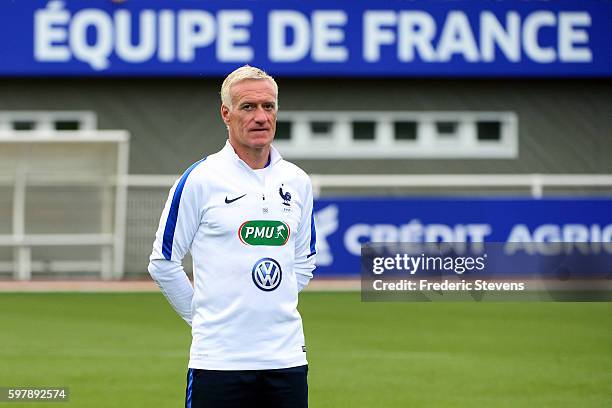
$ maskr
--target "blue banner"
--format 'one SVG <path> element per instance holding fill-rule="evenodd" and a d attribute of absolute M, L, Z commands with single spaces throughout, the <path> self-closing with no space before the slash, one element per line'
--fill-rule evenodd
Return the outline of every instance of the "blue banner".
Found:
<path fill-rule="evenodd" d="M 576 243 L 577 251 L 587 246 L 590 251 L 612 253 L 612 199 L 410 199 L 370 198 L 344 198 L 340 199 L 320 199 L 315 202 L 315 220 L 317 228 L 317 276 L 359 275 L 361 245 L 370 242 L 487 242 L 511 243 L 512 253 L 530 252 L 538 248 L 534 243 L 543 242 L 561 242 Z"/>
<path fill-rule="evenodd" d="M 0 10 L 0 76 L 223 76 L 240 65 L 249 64 L 261 67 L 274 75 L 309 77 L 351 76 L 368 77 L 608 77 L 612 75 L 612 48 L 608 45 L 612 34 L 612 3 L 606 0 L 510 1 L 441 0 L 330 1 L 176 0 L 49 0 L 2 1 Z"/>

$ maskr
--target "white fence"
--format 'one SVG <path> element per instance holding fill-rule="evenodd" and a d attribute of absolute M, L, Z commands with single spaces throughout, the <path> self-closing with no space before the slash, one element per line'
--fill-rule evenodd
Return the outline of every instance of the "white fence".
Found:
<path fill-rule="evenodd" d="M 579 188 L 595 189 L 605 187 L 612 187 L 612 175 L 602 174 L 557 174 L 553 175 L 535 174 L 520 175 L 492 174 L 485 175 L 475 174 L 449 174 L 445 175 L 312 175 L 312 181 L 315 194 L 320 194 L 324 188 L 339 187 L 345 188 L 350 187 L 381 188 L 395 187 L 418 188 L 472 187 L 481 188 L 527 188 L 533 198 L 543 198 L 545 187 L 561 187 L 570 189 Z"/>
<path fill-rule="evenodd" d="M 108 261 L 96 262 L 50 263 L 44 259 L 45 253 L 29 266 L 35 274 L 43 272 L 48 275 L 70 270 L 97 276 L 102 269 L 104 278 L 121 278 L 124 271 L 135 276 L 146 274 L 147 264 L 159 218 L 169 189 L 179 175 L 125 175 L 118 178 L 119 191 L 127 191 L 127 214 L 122 216 L 119 209 L 119 217 L 124 219 L 123 226 L 119 225 L 113 230 L 123 235 L 119 238 L 105 234 L 67 236 L 60 234 L 32 237 L 22 236 L 18 242 L 20 248 L 31 248 L 42 243 L 68 247 L 75 244 L 76 237 L 81 248 L 87 245 L 99 245 L 103 248 L 125 244 L 125 249 L 112 264 Z M 315 195 L 320 197 L 333 195 L 339 190 L 350 195 L 356 188 L 360 194 L 364 192 L 407 195 L 413 192 L 421 196 L 434 192 L 438 195 L 457 195 L 461 189 L 466 189 L 465 195 L 470 196 L 474 190 L 486 195 L 496 191 L 512 191 L 512 195 L 522 195 L 537 198 L 560 192 L 567 196 L 577 191 L 586 192 L 590 195 L 612 195 L 612 175 L 602 174 L 515 175 L 495 174 L 481 175 L 465 174 L 441 175 L 311 175 Z M 17 242 L 14 237 L 10 238 L 5 235 L 0 241 L 0 257 L 2 256 L 3 242 L 15 246 Z M 185 268 L 189 273 L 191 269 L 190 260 L 185 260 Z M 21 270 L 29 265 L 22 265 Z M 115 262 L 122 262 L 121 266 Z"/>
<path fill-rule="evenodd" d="M 483 194 L 498 190 L 503 193 L 511 189 L 513 195 L 521 195 L 540 198 L 553 188 L 563 188 L 564 195 L 573 194 L 578 189 L 592 195 L 612 195 L 612 175 L 591 174 L 577 175 L 566 174 L 558 175 L 504 175 L 500 174 L 478 175 L 465 174 L 461 175 L 311 175 L 315 196 L 333 195 L 338 188 L 346 194 L 358 189 L 360 194 L 364 192 L 407 195 L 412 191 L 416 192 L 419 196 L 433 192 L 439 195 L 451 195 L 447 192 L 451 189 L 455 195 L 462 188 L 475 189 Z M 175 175 L 129 175 L 124 181 L 128 188 L 128 211 L 126 233 L 126 259 L 125 270 L 130 273 L 146 273 L 146 267 L 160 215 L 170 187 L 179 176 Z M 184 263 L 186 271 L 191 271 L 191 262 L 187 259 Z"/>
<path fill-rule="evenodd" d="M 392 188 L 435 188 L 458 187 L 497 188 L 523 188 L 528 190 L 533 198 L 543 198 L 545 187 L 586 188 L 592 189 L 612 187 L 612 175 L 606 174 L 556 174 L 552 175 L 538 174 L 511 175 L 507 174 L 449 174 L 427 175 L 370 174 L 360 175 L 330 175 L 312 174 L 311 178 L 315 196 L 320 196 L 326 188 L 362 188 L 369 189 Z M 169 188 L 179 175 L 129 175 L 125 181 L 129 188 L 141 188 L 164 187 Z"/>

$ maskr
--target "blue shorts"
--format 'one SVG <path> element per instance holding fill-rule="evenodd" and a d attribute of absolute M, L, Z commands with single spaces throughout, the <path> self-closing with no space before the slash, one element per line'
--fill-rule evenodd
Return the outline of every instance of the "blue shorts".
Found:
<path fill-rule="evenodd" d="M 233 371 L 189 369 L 187 376 L 187 384 L 185 404 L 185 408 L 255 408 L 259 407 L 272 408 L 308 408 L 308 390 L 307 379 L 308 365 L 289 368 L 265 370 L 243 370 Z"/>

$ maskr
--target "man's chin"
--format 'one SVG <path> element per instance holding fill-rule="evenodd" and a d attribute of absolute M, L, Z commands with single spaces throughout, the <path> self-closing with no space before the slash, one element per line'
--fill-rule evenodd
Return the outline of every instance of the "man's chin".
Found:
<path fill-rule="evenodd" d="M 267 137 L 259 137 L 251 140 L 249 144 L 253 148 L 265 148 L 271 144 L 273 140 L 273 138 Z"/>

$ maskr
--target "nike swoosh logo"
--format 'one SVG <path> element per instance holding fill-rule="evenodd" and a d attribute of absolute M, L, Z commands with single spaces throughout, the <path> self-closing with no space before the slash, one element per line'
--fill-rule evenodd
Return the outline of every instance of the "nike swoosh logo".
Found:
<path fill-rule="evenodd" d="M 225 202 L 227 204 L 229 204 L 242 198 L 247 195 L 245 194 L 243 194 L 243 195 L 236 198 L 230 199 L 226 198 L 228 197 L 226 195 Z"/>

